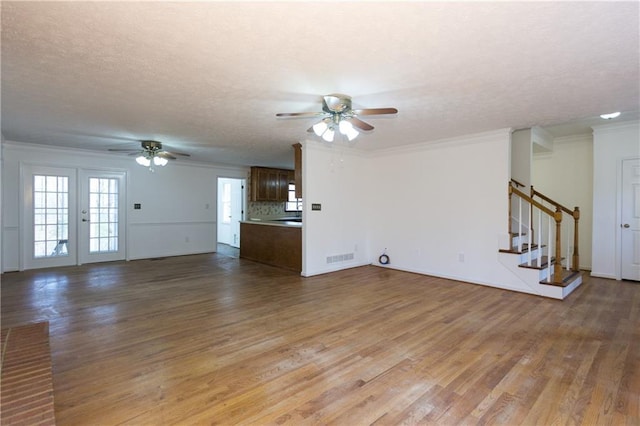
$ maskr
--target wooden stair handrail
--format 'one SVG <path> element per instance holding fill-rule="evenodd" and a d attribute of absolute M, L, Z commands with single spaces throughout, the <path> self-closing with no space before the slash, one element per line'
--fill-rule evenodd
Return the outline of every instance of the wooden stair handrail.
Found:
<path fill-rule="evenodd" d="M 555 258 L 556 260 L 553 265 L 553 284 L 562 285 L 562 266 L 560 260 L 562 255 L 561 244 L 561 224 L 563 215 L 560 207 L 556 206 L 556 211 L 553 211 L 523 192 L 515 188 L 513 184 L 510 181 L 508 187 L 509 199 L 510 201 L 513 194 L 514 194 L 525 200 L 554 219 L 556 224 L 555 241 Z M 509 229 L 511 232 L 511 218 L 509 218 Z M 509 208 L 509 213 L 511 216 L 511 212 Z"/>
<path fill-rule="evenodd" d="M 531 196 L 532 198 L 536 196 L 540 197 L 542 199 L 566 212 L 568 214 L 573 216 L 573 211 L 552 199 L 545 195 L 535 190 L 533 186 L 531 186 Z"/>
<path fill-rule="evenodd" d="M 511 177 L 511 182 L 517 186 L 520 187 L 524 187 L 527 186 L 518 181 L 512 178 Z"/>
<path fill-rule="evenodd" d="M 551 217 L 555 217 L 555 212 L 532 198 L 523 192 L 515 188 L 511 185 L 509 185 L 509 195 L 515 194 L 527 201 L 531 204 L 537 207 Z"/>

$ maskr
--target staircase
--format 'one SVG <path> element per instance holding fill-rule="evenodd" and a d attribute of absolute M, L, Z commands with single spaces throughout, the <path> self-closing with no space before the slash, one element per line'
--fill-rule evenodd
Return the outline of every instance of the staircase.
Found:
<path fill-rule="evenodd" d="M 517 188 L 524 186 L 513 180 L 509 183 L 509 224 L 510 248 L 499 249 L 499 261 L 525 283 L 534 294 L 561 300 L 566 297 L 582 283 L 582 275 L 579 270 L 578 233 L 579 208 L 569 209 L 531 188 L 528 195 Z M 567 215 L 574 219 L 574 226 L 567 225 L 567 219 L 563 228 L 563 220 Z M 562 246 L 563 236 L 566 236 L 565 248 L 567 256 L 562 257 Z"/>

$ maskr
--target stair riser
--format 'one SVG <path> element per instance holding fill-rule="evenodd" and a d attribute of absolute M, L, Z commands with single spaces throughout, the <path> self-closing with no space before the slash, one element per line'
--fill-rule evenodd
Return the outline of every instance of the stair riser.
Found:
<path fill-rule="evenodd" d="M 546 268 L 541 270 L 521 267 L 519 265 L 526 262 L 529 254 L 499 253 L 500 262 L 509 269 L 531 288 L 534 293 L 546 297 L 562 300 L 581 284 L 582 280 L 581 276 L 577 276 L 572 283 L 565 287 L 540 284 L 540 282 L 548 278 L 549 274 L 553 274 L 553 270 Z M 534 256 L 538 253 L 535 249 L 532 254 Z"/>
<path fill-rule="evenodd" d="M 518 255 L 519 263 L 520 264 L 528 262 L 529 256 L 529 252 L 527 252 Z M 540 249 L 535 249 L 531 251 L 531 256 L 532 260 L 537 258 Z M 539 254 L 542 256 L 542 253 Z"/>

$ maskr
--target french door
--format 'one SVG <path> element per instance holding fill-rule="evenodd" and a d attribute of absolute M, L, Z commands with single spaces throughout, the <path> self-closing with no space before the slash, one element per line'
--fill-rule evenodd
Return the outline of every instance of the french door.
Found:
<path fill-rule="evenodd" d="M 76 209 L 76 169 L 38 166 L 25 166 L 23 170 L 24 206 L 25 211 L 23 212 L 24 224 L 23 264 L 25 269 L 73 265 L 77 264 Z"/>
<path fill-rule="evenodd" d="M 85 170 L 80 170 L 80 196 L 78 229 L 79 241 L 79 264 L 88 263 L 121 260 L 125 260 L 125 219 L 124 215 L 125 199 L 125 172 L 108 172 Z"/>
<path fill-rule="evenodd" d="M 24 165 L 22 177 L 24 202 L 22 215 L 24 224 L 22 258 L 23 269 L 30 269 L 73 265 L 85 263 L 125 259 L 124 209 L 125 205 L 125 174 L 99 171 L 79 170 L 70 168 Z"/>

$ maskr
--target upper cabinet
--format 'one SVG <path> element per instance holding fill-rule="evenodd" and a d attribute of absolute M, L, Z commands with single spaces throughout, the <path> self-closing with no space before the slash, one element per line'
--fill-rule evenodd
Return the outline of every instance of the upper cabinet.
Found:
<path fill-rule="evenodd" d="M 294 179 L 294 172 L 290 170 L 266 168 L 264 167 L 251 167 L 251 201 L 264 201 L 283 202 L 288 200 L 288 191 L 289 183 L 293 183 Z"/>
<path fill-rule="evenodd" d="M 299 142 L 293 145 L 294 151 L 294 171 L 295 193 L 295 198 L 302 198 L 302 146 Z"/>

